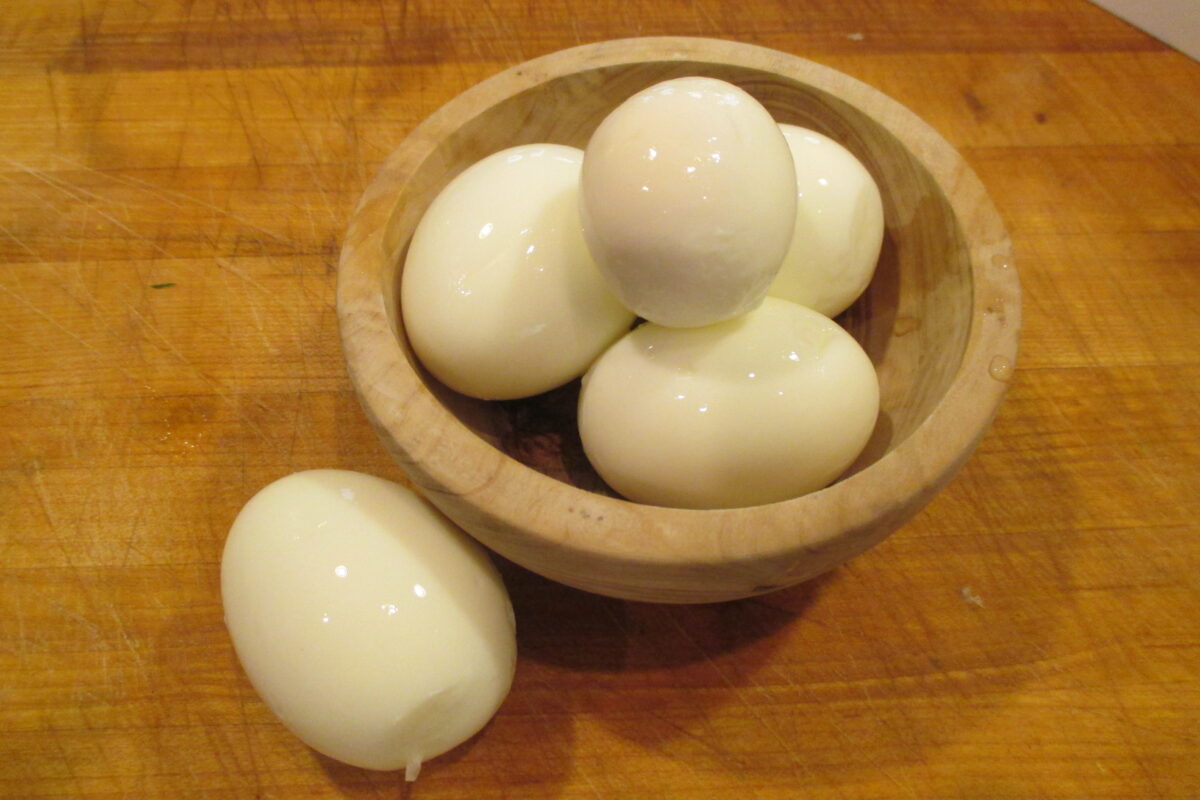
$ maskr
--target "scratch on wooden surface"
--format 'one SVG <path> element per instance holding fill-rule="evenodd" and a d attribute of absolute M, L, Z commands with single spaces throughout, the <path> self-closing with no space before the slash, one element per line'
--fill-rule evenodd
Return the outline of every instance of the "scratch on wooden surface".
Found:
<path fill-rule="evenodd" d="M 223 65 L 222 73 L 233 108 L 234 114 L 239 124 L 249 152 L 251 160 L 254 166 L 259 184 L 263 183 L 264 176 L 261 163 L 258 157 L 257 150 L 243 111 L 231 79 L 227 66 Z"/>
<path fill-rule="evenodd" d="M 131 654 L 137 667 L 138 676 L 145 682 L 149 683 L 152 677 L 139 648 L 126 629 L 125 624 L 115 605 L 110 604 L 109 610 L 113 620 L 116 625 L 118 634 Z"/>
<path fill-rule="evenodd" d="M 78 22 L 79 32 L 79 45 L 83 58 L 83 65 L 84 71 L 90 72 L 92 67 L 90 53 L 90 33 L 88 29 L 86 6 L 84 0 L 79 0 L 78 6 L 79 12 L 79 18 Z"/>
<path fill-rule="evenodd" d="M 132 347 L 133 342 L 126 342 L 124 333 L 117 330 L 109 320 L 109 315 L 104 313 L 99 300 L 90 290 L 84 277 L 82 261 L 77 259 L 72 265 L 71 275 L 75 278 L 66 293 L 89 314 L 92 321 L 100 323 L 115 343 L 124 343 L 126 352 L 132 351 L 143 366 L 147 361 L 145 354 L 140 348 Z M 125 361 L 120 361 L 118 367 L 124 376 L 132 381 L 134 376 L 124 367 Z M 148 391 L 153 392 L 143 378 L 137 381 Z M 72 437 L 72 447 L 75 447 L 75 437 Z"/>
<path fill-rule="evenodd" d="M 308 3 L 301 0 L 293 0 L 288 9 L 287 20 L 291 25 L 295 43 L 300 51 L 303 65 L 309 65 L 316 62 L 309 51 L 306 39 L 307 26 L 303 24 L 302 15 L 299 10 L 308 7 Z M 264 11 L 263 16 L 267 16 Z"/>
<path fill-rule="evenodd" d="M 22 659 L 29 654 L 29 644 L 26 631 L 23 598 L 24 592 L 17 590 L 10 593 L 15 610 L 15 617 L 17 633 L 17 656 Z"/>
<path fill-rule="evenodd" d="M 908 708 L 903 705 L 893 705 L 891 714 L 885 714 L 877 705 L 871 691 L 872 685 L 881 684 L 888 689 L 898 686 L 900 681 L 922 684 L 923 673 L 919 671 L 915 674 L 896 673 L 887 659 L 887 653 L 880 653 L 879 663 L 883 668 L 885 676 L 882 681 L 857 683 L 873 719 L 891 735 L 897 749 L 912 752 L 917 763 L 924 765 L 929 763 L 928 753 L 921 738 L 912 734 L 918 729 Z M 892 620 L 894 629 L 907 632 L 902 649 L 909 651 L 919 650 L 928 645 L 928 640 L 919 638 L 904 622 L 905 615 L 899 613 L 898 606 L 889 606 L 887 613 Z M 901 772 L 901 778 L 886 769 L 882 773 L 899 788 L 914 798 L 919 796 L 912 784 L 908 771 Z M 917 596 L 918 592 L 908 576 L 901 576 L 907 585 L 897 596 Z M 915 616 L 928 637 L 933 637 L 930 626 L 918 610 Z"/>
<path fill-rule="evenodd" d="M 686 727 L 677 723 L 673 720 L 658 713 L 653 708 L 649 708 L 645 711 L 655 719 L 665 724 L 678 733 L 685 736 L 694 741 L 718 757 L 723 765 L 728 766 L 743 767 L 747 766 L 744 759 L 719 746 L 705 737 L 697 734 Z"/>
<path fill-rule="evenodd" d="M 350 141 L 350 157 L 346 163 L 343 175 L 350 174 L 354 180 L 354 184 L 360 193 L 367 184 L 369 179 L 366 173 L 366 165 L 361 152 L 361 142 L 356 107 L 360 83 L 362 42 L 360 38 L 356 43 L 349 91 L 346 95 L 345 109 L 340 111 L 335 106 L 334 115 L 338 118 Z"/>
<path fill-rule="evenodd" d="M 245 415 L 228 387 L 222 382 L 197 366 L 165 336 L 162 332 L 129 303 L 125 303 L 125 307 L 134 318 L 162 344 L 163 348 L 209 385 L 219 399 L 229 404 L 242 422 L 263 440 L 269 439 L 267 433 L 252 419 Z"/>
<path fill-rule="evenodd" d="M 567 4 L 563 10 L 569 15 L 573 38 L 576 45 L 583 44 L 584 40 L 580 30 L 578 15 L 575 11 L 575 4 Z"/>
<path fill-rule="evenodd" d="M 63 742 L 60 730 L 48 721 L 46 727 L 51 733 L 58 757 L 58 762 L 65 768 L 69 784 L 72 788 L 71 795 L 77 797 L 85 796 L 82 782 L 74 767 L 74 761 Z"/>
<path fill-rule="evenodd" d="M 100 628 L 96 623 L 81 615 L 66 608 L 56 601 L 50 599 L 49 604 L 65 618 L 77 624 L 81 629 L 85 630 L 92 643 L 104 641 L 106 638 Z"/>
<path fill-rule="evenodd" d="M 84 244 L 89 240 L 86 234 L 86 227 L 90 218 L 90 214 L 86 209 L 79 216 L 78 226 L 75 233 L 75 241 L 76 245 L 74 262 L 78 267 L 83 261 Z"/>
<path fill-rule="evenodd" d="M 274 355 L 277 351 L 268 335 L 264 326 L 261 313 L 257 304 L 251 303 L 249 308 L 255 330 L 258 332 L 263 353 Z M 234 341 L 236 336 L 233 326 L 233 321 L 234 317 L 231 314 L 227 319 L 227 336 L 230 341 Z M 227 300 L 227 310 L 228 308 L 228 298 Z"/>
<path fill-rule="evenodd" d="M 258 729 L 251 725 L 246 709 L 247 681 L 242 678 L 239 670 L 235 689 L 238 700 L 238 708 L 241 724 L 239 728 L 244 738 L 244 746 L 250 762 L 250 770 L 254 779 L 256 797 L 262 796 L 262 777 L 260 773 L 259 761 L 252 733 Z"/>
<path fill-rule="evenodd" d="M 300 419 L 301 411 L 303 404 L 303 394 L 300 390 L 295 393 L 293 405 L 294 406 L 293 417 L 290 425 L 291 431 L 291 435 L 288 446 L 288 451 L 287 460 L 290 466 L 295 464 L 295 451 L 301 430 Z M 307 360 L 302 352 L 302 357 L 304 360 L 305 368 L 304 373 L 308 374 L 307 365 Z"/>
<path fill-rule="evenodd" d="M 25 471 L 39 503 L 39 507 L 48 529 L 58 533 L 60 529 L 54 516 L 51 512 L 47 494 L 41 479 L 41 465 L 36 459 L 27 465 Z"/>
<path fill-rule="evenodd" d="M 483 61 L 490 60 L 490 54 L 484 52 L 480 45 L 482 37 L 473 35 L 468 38 L 471 49 L 476 59 Z M 466 17 L 465 10 L 456 6 L 453 11 L 457 16 L 455 24 L 465 30 L 473 30 L 472 20 Z M 466 74 L 465 67 L 461 59 L 457 59 L 458 71 L 463 78 L 464 84 L 469 84 Z"/>
<path fill-rule="evenodd" d="M 1153 791 L 1153 798 L 1166 798 L 1159 787 L 1156 773 L 1146 762 L 1144 755 L 1147 748 L 1144 742 L 1140 741 L 1136 734 L 1140 731 L 1148 729 L 1136 721 L 1125 700 L 1118 682 L 1112 679 L 1108 685 L 1110 694 L 1116 705 L 1121 724 L 1116 726 L 1133 760 L 1146 782 Z"/>
<path fill-rule="evenodd" d="M 64 538 L 65 525 L 52 510 L 52 502 L 43 482 L 41 464 L 35 460 L 26 466 L 24 471 L 37 499 L 40 510 L 46 522 L 46 529 L 56 534 L 52 539 L 61 555 L 63 564 L 67 567 L 77 589 L 77 596 L 91 607 L 95 606 L 95 588 L 93 583 L 86 579 L 73 558 Z M 47 601 L 51 607 L 57 610 L 66 618 L 76 622 L 89 633 L 93 642 L 104 640 L 104 635 L 97 624 L 65 607 L 50 596 Z M 77 526 L 70 526 L 77 531 Z"/>
<path fill-rule="evenodd" d="M 47 86 L 47 91 L 54 120 L 55 132 L 54 144 L 56 149 L 61 146 L 62 137 L 61 114 L 58 103 L 51 66 L 47 65 L 45 69 L 45 73 Z"/>
<path fill-rule="evenodd" d="M 18 246 L 37 261 L 42 262 L 47 260 L 33 250 L 21 239 L 13 232 L 5 226 L 0 225 L 0 230 Z"/>
<path fill-rule="evenodd" d="M 816 777 L 807 763 L 798 755 L 784 736 L 760 714 L 756 706 L 748 700 L 739 688 L 720 667 L 708 652 L 686 629 L 679 621 L 673 608 L 666 608 L 665 612 L 670 622 L 688 642 L 705 660 L 735 697 L 743 708 L 754 718 L 756 722 L 774 738 L 795 768 L 805 777 L 812 779 Z M 825 783 L 830 788 L 836 789 L 826 779 Z"/>
<path fill-rule="evenodd" d="M 191 36 L 193 32 L 192 19 L 193 12 L 196 0 L 181 0 L 180 5 L 182 9 L 182 19 L 177 30 L 180 36 L 180 49 L 182 58 L 184 63 L 189 63 L 189 53 L 191 41 Z"/>
<path fill-rule="evenodd" d="M 886 721 L 876 706 L 867 683 L 859 683 L 864 698 L 875 720 L 889 730 L 897 743 L 898 748 L 906 749 L 909 744 L 893 724 Z M 903 781 L 889 770 L 881 766 L 879 771 L 908 796 L 919 800 L 920 796 L 909 779 Z M 920 763 L 928 763 L 924 752 L 920 752 Z"/>
<path fill-rule="evenodd" d="M 708 31 L 712 33 L 719 33 L 722 29 L 705 4 L 703 0 L 692 0 L 691 4 L 696 13 L 697 19 L 707 23 Z M 703 24 L 699 28 L 704 29 Z"/>
<path fill-rule="evenodd" d="M 552 745 L 561 747 L 561 743 L 565 738 L 569 741 L 570 737 L 561 737 L 554 734 L 552 723 L 549 716 L 539 705 L 535 703 L 530 695 L 524 694 L 526 707 L 541 729 L 541 740 Z M 578 768 L 578 772 L 594 797 L 598 800 L 603 800 L 603 795 L 599 790 L 592 778 L 583 767 L 580 760 L 572 759 L 570 754 L 563 749 L 559 757 L 565 760 L 572 760 Z M 537 681 L 537 685 L 548 694 L 552 695 L 549 685 L 544 681 Z M 568 725 L 573 724 L 573 720 L 567 715 L 560 715 Z"/>
<path fill-rule="evenodd" d="M 5 292 L 23 306 L 57 329 L 65 334 L 95 356 L 98 360 L 107 365 L 108 360 L 103 352 L 68 328 L 22 296 L 3 284 L 0 284 L 0 290 Z M 128 380 L 135 383 L 142 382 L 122 364 L 115 361 L 112 365 Z"/>
<path fill-rule="evenodd" d="M 113 686 L 114 683 L 110 669 L 110 656 L 109 651 L 105 650 L 100 653 L 101 669 L 101 683 L 105 686 Z"/>
<path fill-rule="evenodd" d="M 497 11 L 490 0 L 483 0 L 482 5 L 488 16 L 496 41 L 504 43 L 506 51 L 511 48 L 511 52 L 505 54 L 505 58 L 514 63 L 519 63 L 527 60 L 522 44 L 523 38 L 515 34 Z"/>
<path fill-rule="evenodd" d="M 305 130 L 290 94 L 283 85 L 281 80 L 278 76 L 274 76 L 274 82 L 278 91 L 288 108 L 293 121 L 296 127 L 296 131 L 309 156 L 309 162 L 306 166 L 313 184 L 320 195 L 330 220 L 335 227 L 340 227 L 340 222 L 334 210 L 324 183 L 317 171 L 317 165 L 322 163 Z"/>
<path fill-rule="evenodd" d="M 1122 728 L 1139 731 L 1161 738 L 1165 738 L 1194 747 L 1200 743 L 1200 735 L 1190 735 L 1135 721 L 1128 709 L 1120 700 L 1116 700 L 1116 707 L 1087 707 L 1074 698 L 1062 704 L 1038 698 L 1037 703 L 1038 707 L 1049 707 L 1061 711 L 1068 711 L 1077 716 L 1094 718 L 1104 725 L 1114 730 Z M 1085 726 L 1093 723 L 1080 723 Z"/>
<path fill-rule="evenodd" d="M 578 766 L 579 775 L 580 774 L 595 798 L 598 800 L 603 800 L 604 796 L 599 790 L 596 784 L 584 766 L 582 762 L 576 762 Z"/>
<path fill-rule="evenodd" d="M 265 294 L 269 300 L 289 310 L 293 310 L 294 307 L 281 297 L 278 292 L 273 291 L 253 277 L 237 267 L 228 259 L 216 258 L 215 263 L 224 271 L 237 277 Z M 336 311 L 336 303 L 328 298 L 300 288 L 304 294 L 312 299 L 315 305 L 323 307 L 332 311 Z M 251 303 L 251 311 L 255 316 L 256 321 L 259 320 L 257 308 Z M 262 329 L 261 323 L 258 329 Z"/>
<path fill-rule="evenodd" d="M 407 19 L 409 11 L 409 0 L 401 0 L 400 18 L 401 20 L 401 33 L 407 35 L 408 31 L 407 23 Z"/>
<path fill-rule="evenodd" d="M 134 544 L 138 537 L 138 532 L 145 515 L 145 504 L 138 504 L 134 518 L 130 524 L 130 532 L 126 542 L 126 546 L 122 558 L 121 567 L 127 567 L 130 562 L 130 557 L 133 552 L 137 552 L 141 555 L 141 551 L 135 549 Z"/>
<path fill-rule="evenodd" d="M 395 60 L 398 52 L 393 39 L 384 0 L 377 0 L 376 4 L 379 14 L 379 25 L 382 35 L 385 52 L 390 60 Z M 407 0 L 402 0 L 400 11 L 400 32 L 402 36 L 406 34 Z"/>
<path fill-rule="evenodd" d="M 89 38 L 91 38 L 99 35 L 103 26 L 106 15 L 108 10 L 109 0 L 101 0 L 99 11 L 94 15 L 92 27 Z"/>
<path fill-rule="evenodd" d="M 102 171 L 55 154 L 56 158 L 65 162 L 73 168 L 102 175 L 114 181 L 128 185 L 146 192 L 157 199 L 167 202 L 177 208 L 184 208 L 184 204 L 173 202 L 173 197 L 217 213 L 220 217 L 230 219 L 249 229 L 267 236 L 282 244 L 297 248 L 301 247 L 300 243 L 288 237 L 257 225 L 211 202 L 207 202 L 177 190 L 164 188 L 137 178 L 112 172 Z"/>
<path fill-rule="evenodd" d="M 4 159 L 8 164 L 20 170 L 43 182 L 84 206 L 90 212 L 94 212 L 136 240 L 146 244 L 166 258 L 172 258 L 171 254 L 151 238 L 139 233 L 120 220 L 88 201 L 85 197 L 90 197 L 102 203 L 112 202 L 73 184 L 65 185 L 54 180 L 42 171 L 8 159 Z M 125 206 L 127 216 L 129 209 Z"/>
<path fill-rule="evenodd" d="M 172 163 L 173 176 L 178 176 L 184 162 L 184 155 L 189 135 L 189 131 L 192 125 L 192 115 L 194 108 L 194 96 L 190 75 L 184 77 L 183 81 L 186 88 L 187 104 L 187 109 L 182 115 L 180 120 L 181 124 L 179 134 L 176 140 L 174 157 Z"/>
<path fill-rule="evenodd" d="M 138 320 L 143 328 L 153 334 L 162 344 L 165 349 L 186 365 L 199 372 L 191 360 L 174 345 L 161 331 L 130 303 L 124 302 L 125 307 L 132 316 Z"/>
<path fill-rule="evenodd" d="M 850 750 L 861 745 L 855 738 L 848 734 L 839 722 L 837 713 L 829 713 L 825 718 L 840 741 Z M 789 687 L 796 689 L 817 700 L 809 685 L 805 684 L 798 684 L 787 674 L 788 673 L 772 663 L 772 670 L 778 675 L 782 677 Z M 877 769 L 897 786 L 911 796 L 917 796 L 916 792 L 910 783 L 903 783 L 885 767 L 877 764 Z"/>
<path fill-rule="evenodd" d="M 248 284 L 270 296 L 276 296 L 270 289 L 256 279 L 246 273 L 235 266 L 227 259 L 216 257 L 214 262 L 220 269 L 238 278 Z"/>
<path fill-rule="evenodd" d="M 72 199 L 86 204 L 84 197 L 90 198 L 102 203 L 108 203 L 114 205 L 119 205 L 127 220 L 130 215 L 129 207 L 124 204 L 117 204 L 110 200 L 87 190 L 77 185 L 66 182 L 58 182 L 51 178 L 49 173 L 8 158 L 4 159 L 12 166 L 34 177 L 66 195 Z M 123 230 L 136 236 L 137 234 L 125 226 Z M 116 224 L 121 225 L 122 223 L 114 218 L 108 218 Z"/>

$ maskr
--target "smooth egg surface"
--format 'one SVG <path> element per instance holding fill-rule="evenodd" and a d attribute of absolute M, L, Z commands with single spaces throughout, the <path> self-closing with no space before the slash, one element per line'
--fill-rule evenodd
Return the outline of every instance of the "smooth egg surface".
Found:
<path fill-rule="evenodd" d="M 880 254 L 884 230 L 884 217 L 880 191 L 870 173 L 852 153 L 840 144 L 817 132 L 796 126 L 781 124 L 781 129 L 791 150 L 796 178 L 797 202 L 793 236 L 782 266 L 768 290 L 768 294 L 807 306 L 829 317 L 836 316 L 852 304 L 871 281 Z"/>
<path fill-rule="evenodd" d="M 633 316 L 608 289 L 584 242 L 579 215 L 578 189 L 583 150 L 555 144 L 529 144 L 507 149 L 482 159 L 452 180 L 428 208 L 413 235 L 401 280 L 401 310 L 408 339 L 421 363 L 444 384 L 461 393 L 484 399 L 512 399 L 540 394 L 580 376 L 603 349 L 629 329 Z"/>
<path fill-rule="evenodd" d="M 404 767 L 413 779 L 423 762 L 467 740 L 493 716 L 510 688 L 515 666 L 515 625 L 511 605 L 499 575 L 482 549 L 429 505 L 406 488 L 372 476 L 338 469 L 296 472 L 265 487 L 246 504 L 234 522 L 222 555 L 221 588 L 226 624 L 243 667 L 261 698 L 295 735 L 321 753 L 355 766 L 384 770 Z"/>
<path fill-rule="evenodd" d="M 647 322 L 613 344 L 585 376 L 579 402 L 579 427 L 585 453 L 601 477 L 620 494 L 638 503 L 688 508 L 742 507 L 785 500 L 825 487 L 850 465 L 871 436 L 879 406 L 878 382 L 871 360 L 851 336 L 826 316 L 784 300 L 769 298 L 744 317 L 701 328 L 671 328 Z"/>
<path fill-rule="evenodd" d="M 613 110 L 601 123 L 588 143 L 581 181 L 582 216 L 587 244 L 617 296 L 640 316 L 665 326 L 704 326 L 745 312 L 758 305 L 780 266 L 792 236 L 796 205 L 794 172 L 786 140 L 767 110 L 743 89 L 715 78 L 692 77 L 670 80 L 641 91 Z"/>

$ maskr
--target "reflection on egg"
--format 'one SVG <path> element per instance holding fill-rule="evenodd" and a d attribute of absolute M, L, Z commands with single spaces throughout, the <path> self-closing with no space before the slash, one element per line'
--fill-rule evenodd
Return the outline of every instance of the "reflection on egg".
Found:
<path fill-rule="evenodd" d="M 865 289 L 873 275 L 880 252 L 884 229 L 881 196 L 875 181 L 863 165 L 843 146 L 817 132 L 784 123 L 781 127 L 792 153 L 797 185 L 797 200 L 794 234 L 782 267 L 770 287 L 769 294 L 807 306 L 829 317 L 842 313 Z"/>
<path fill-rule="evenodd" d="M 468 739 L 492 717 L 509 690 L 515 666 L 515 632 L 512 608 L 500 578 L 481 548 L 415 494 L 400 486 L 371 476 L 337 469 L 296 473 L 266 486 L 247 503 L 232 526 L 222 558 L 221 587 L 226 623 L 240 660 L 258 694 L 291 731 L 313 748 L 342 762 L 373 769 L 405 768 L 412 780 L 422 763 Z"/>
<path fill-rule="evenodd" d="M 443 383 L 459 392 L 483 399 L 514 399 L 548 391 L 581 375 L 600 352 L 628 329 L 634 317 L 609 291 L 584 242 L 579 216 L 578 189 L 582 150 L 551 144 L 534 144 L 511 148 L 486 157 L 455 178 L 431 204 L 414 233 L 401 280 L 401 307 L 408 338 L 421 363 Z"/>
<path fill-rule="evenodd" d="M 614 291 L 624 304 L 650 321 L 672 326 L 699 326 L 727 319 L 750 310 L 761 301 L 787 250 L 795 218 L 795 184 L 789 148 L 778 126 L 764 107 L 742 89 L 714 78 L 690 77 L 662 82 L 635 95 L 607 115 L 588 142 L 581 180 L 581 207 L 587 244 Z"/>
<path fill-rule="evenodd" d="M 864 447 L 874 428 L 879 405 L 878 382 L 871 361 L 856 341 L 833 321 L 805 307 L 769 297 L 757 309 L 737 319 L 701 328 L 679 329 L 646 323 L 622 338 L 599 359 L 585 376 L 577 413 L 584 452 L 602 478 L 617 491 L 634 502 L 689 508 L 739 507 L 781 501 L 822 488 L 844 471 Z"/>

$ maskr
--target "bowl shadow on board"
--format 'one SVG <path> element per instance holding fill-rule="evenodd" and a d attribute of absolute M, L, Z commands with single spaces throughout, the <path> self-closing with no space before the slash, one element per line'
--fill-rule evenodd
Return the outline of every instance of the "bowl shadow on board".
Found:
<path fill-rule="evenodd" d="M 765 595 L 715 603 L 691 604 L 661 604 L 617 599 L 572 588 L 532 572 L 498 556 L 493 557 L 505 581 L 516 613 L 518 648 L 521 658 L 568 670 L 617 676 L 628 672 L 678 668 L 736 653 L 744 666 L 770 657 L 774 635 L 795 623 L 816 600 L 823 588 L 836 578 L 836 570 L 797 585 Z"/>
<path fill-rule="evenodd" d="M 755 685 L 756 675 L 769 667 L 823 590 L 839 580 L 839 569 L 786 589 L 740 600 L 702 604 L 662 604 L 623 600 L 574 589 L 541 576 L 511 562 L 495 558 L 515 607 L 520 657 L 513 695 L 524 695 L 524 703 L 540 710 L 539 718 L 559 720 L 582 716 L 596 719 L 616 734 L 649 749 L 661 749 L 665 741 L 696 736 L 691 731 L 703 728 L 707 719 L 722 716 L 724 708 L 742 703 L 741 689 Z"/>
<path fill-rule="evenodd" d="M 403 769 L 383 772 L 349 765 L 310 749 L 313 759 L 340 793 L 348 797 L 415 797 L 444 770 L 453 776 L 457 762 L 493 763 L 482 751 L 505 751 L 534 738 L 554 742 L 554 755 L 525 765 L 526 778 L 541 787 L 563 784 L 571 775 L 575 736 L 572 709 L 598 716 L 620 736 L 637 741 L 651 733 L 626 724 L 619 705 L 646 699 L 645 689 L 661 688 L 663 695 L 680 696 L 670 690 L 684 689 L 688 708 L 669 710 L 671 718 L 700 719 L 717 713 L 722 706 L 739 702 L 738 689 L 750 685 L 754 674 L 766 666 L 785 641 L 786 634 L 838 574 L 836 570 L 796 586 L 767 595 L 720 603 L 687 605 L 659 604 L 621 600 L 575 589 L 546 578 L 493 554 L 492 558 L 507 585 L 516 616 L 519 660 L 512 690 L 495 716 L 469 740 L 424 763 L 416 783 L 406 782 Z M 647 746 L 660 744 L 665 737 L 689 735 L 685 728 L 655 726 Z M 540 713 L 525 713 L 531 707 Z"/>

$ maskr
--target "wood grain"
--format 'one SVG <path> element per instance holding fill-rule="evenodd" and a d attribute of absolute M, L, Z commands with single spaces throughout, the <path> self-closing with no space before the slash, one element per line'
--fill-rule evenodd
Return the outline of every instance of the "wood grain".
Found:
<path fill-rule="evenodd" d="M 1200 783 L 1200 590 L 1200 418 L 1200 66 L 1081 0 L 939 2 L 514 2 L 42 2 L 11 0 L 0 11 L 0 793 L 7 797 L 254 797 L 707 798 L 711 796 L 869 798 L 1174 798 L 1194 796 Z M 1001 209 L 1021 263 L 1025 318 L 1020 365 L 996 424 L 957 479 L 919 516 L 878 548 L 818 581 L 748 602 L 686 608 L 629 603 L 582 594 L 504 564 L 518 614 L 521 656 L 513 693 L 492 724 L 467 746 L 427 766 L 417 786 L 327 762 L 294 741 L 253 694 L 232 656 L 216 592 L 222 540 L 239 506 L 265 482 L 301 468 L 333 466 L 400 478 L 358 409 L 341 362 L 332 300 L 340 238 L 357 197 L 387 154 L 423 117 L 472 84 L 516 62 L 579 43 L 639 34 L 719 36 L 779 48 L 849 73 L 907 104 L 962 151 Z"/>

